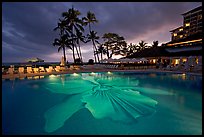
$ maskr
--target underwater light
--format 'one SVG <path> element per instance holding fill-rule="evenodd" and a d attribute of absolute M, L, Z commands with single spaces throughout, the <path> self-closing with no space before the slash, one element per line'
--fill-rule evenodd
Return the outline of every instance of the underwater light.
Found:
<path fill-rule="evenodd" d="M 71 74 L 74 76 L 78 76 L 80 74 L 75 73 Z"/>
<path fill-rule="evenodd" d="M 95 73 L 93 72 L 91 72 L 91 75 L 95 75 Z"/>
<path fill-rule="evenodd" d="M 44 76 L 40 76 L 40 80 L 42 78 L 44 78 Z"/>
<path fill-rule="evenodd" d="M 111 74 L 113 73 L 109 71 L 106 73 Z"/>
<path fill-rule="evenodd" d="M 56 76 L 52 74 L 48 76 L 50 77 L 51 78 L 57 77 Z"/>

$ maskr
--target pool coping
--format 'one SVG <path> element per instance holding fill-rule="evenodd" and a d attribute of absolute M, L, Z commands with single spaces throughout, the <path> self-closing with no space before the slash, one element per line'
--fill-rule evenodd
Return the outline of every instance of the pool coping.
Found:
<path fill-rule="evenodd" d="M 8 74 L 6 75 L 2 75 L 2 80 L 7 79 L 12 79 L 19 78 L 19 79 L 27 77 L 42 76 L 52 75 L 69 74 L 76 73 L 93 72 L 109 72 L 107 71 L 114 72 L 155 72 L 168 73 L 187 74 L 193 75 L 202 76 L 202 73 L 189 72 L 183 71 L 173 71 L 157 69 L 142 69 L 132 70 L 116 69 L 85 69 L 87 70 L 83 69 L 85 70 L 72 70 L 57 72 L 48 72 L 34 73 L 18 74 L 14 74 L 10 75 Z"/>

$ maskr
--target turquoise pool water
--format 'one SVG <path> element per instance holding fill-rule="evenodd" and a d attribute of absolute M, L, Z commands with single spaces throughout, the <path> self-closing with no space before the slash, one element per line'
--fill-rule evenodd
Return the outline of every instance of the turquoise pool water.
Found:
<path fill-rule="evenodd" d="M 2 134 L 46 134 L 54 135 L 67 134 L 105 135 L 159 135 L 164 134 L 177 135 L 202 134 L 202 76 L 188 75 L 165 73 L 148 73 L 119 72 L 109 73 L 106 72 L 102 73 L 86 73 L 59 75 L 50 75 L 40 79 L 6 80 L 2 81 Z"/>

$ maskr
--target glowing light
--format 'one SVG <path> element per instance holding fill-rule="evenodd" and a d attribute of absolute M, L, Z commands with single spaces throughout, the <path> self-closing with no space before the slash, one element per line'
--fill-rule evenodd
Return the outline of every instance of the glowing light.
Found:
<path fill-rule="evenodd" d="M 156 59 L 153 59 L 153 63 L 156 63 Z"/>
<path fill-rule="evenodd" d="M 173 36 L 177 36 L 177 33 L 174 33 Z"/>
<path fill-rule="evenodd" d="M 196 40 L 195 40 L 183 42 L 176 43 L 172 44 L 168 44 L 168 46 L 171 46 L 181 44 L 187 43 L 194 42 L 202 41 L 202 39 L 198 39 Z"/>
<path fill-rule="evenodd" d="M 175 64 L 179 64 L 179 59 L 175 59 Z"/>
<path fill-rule="evenodd" d="M 27 77 L 27 79 L 32 79 L 34 77 Z"/>
<path fill-rule="evenodd" d="M 186 75 L 187 74 L 183 73 L 181 78 L 183 79 L 181 80 L 186 80 Z"/>
<path fill-rule="evenodd" d="M 95 75 L 95 73 L 93 72 L 91 72 L 91 75 Z"/>
<path fill-rule="evenodd" d="M 109 71 L 106 73 L 111 74 L 113 74 Z"/>
<path fill-rule="evenodd" d="M 186 27 L 191 25 L 189 24 L 191 23 L 186 23 L 185 25 Z"/>
<path fill-rule="evenodd" d="M 44 76 L 40 76 L 40 80 L 42 78 L 44 78 Z"/>
<path fill-rule="evenodd" d="M 52 74 L 48 76 L 50 77 L 51 78 L 57 77 L 56 76 Z"/>
<path fill-rule="evenodd" d="M 34 76 L 33 79 L 39 79 L 39 76 Z"/>
<path fill-rule="evenodd" d="M 179 30 L 179 31 L 183 31 L 183 28 L 182 28 L 180 29 Z"/>
<path fill-rule="evenodd" d="M 74 76 L 79 76 L 79 74 L 75 73 L 71 74 Z"/>
<path fill-rule="evenodd" d="M 56 79 L 56 75 L 51 74 L 50 76 L 49 74 L 49 79 L 52 80 Z"/>

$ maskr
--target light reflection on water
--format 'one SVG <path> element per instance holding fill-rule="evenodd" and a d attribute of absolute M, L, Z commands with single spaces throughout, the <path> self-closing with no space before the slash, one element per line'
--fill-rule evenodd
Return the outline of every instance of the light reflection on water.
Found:
<path fill-rule="evenodd" d="M 74 115 L 82 110 L 87 109 L 90 114 L 96 119 L 109 119 L 116 123 L 119 122 L 124 124 L 127 123 L 134 123 L 139 117 L 142 124 L 142 120 L 148 119 L 148 116 L 155 117 L 161 113 L 163 109 L 168 109 L 172 114 L 176 112 L 172 117 L 176 117 L 179 119 L 183 119 L 180 115 L 185 115 L 179 111 L 190 112 L 197 115 L 194 121 L 201 119 L 200 114 L 202 106 L 199 101 L 201 101 L 200 92 L 202 88 L 202 78 L 190 75 L 174 74 L 161 74 L 151 73 L 144 75 L 145 74 L 123 73 L 112 73 L 111 75 L 106 73 L 82 73 L 78 74 L 54 75 L 44 78 L 44 79 L 24 81 L 26 82 L 31 91 L 40 90 L 45 91 L 49 94 L 59 94 L 69 97 L 49 107 L 48 109 L 44 110 L 44 131 L 47 133 L 54 133 L 65 128 L 65 123 L 71 119 Z M 14 87 L 23 82 L 17 80 Z M 199 131 L 200 126 L 198 122 L 197 129 L 191 132 Z M 197 101 L 192 100 L 192 95 Z M 197 104 L 195 104 L 191 101 L 197 102 Z M 135 133 L 135 130 L 129 132 Z M 195 94 L 191 92 L 195 90 Z M 189 116 L 185 116 L 185 118 L 189 118 Z M 79 123 L 71 123 L 75 125 Z M 181 125 L 185 123 L 180 122 Z M 157 134 L 160 134 L 159 130 Z M 173 100 L 174 102 L 170 104 Z"/>

